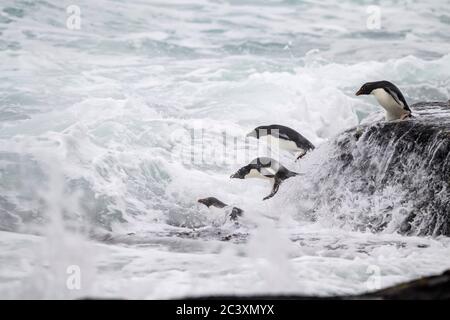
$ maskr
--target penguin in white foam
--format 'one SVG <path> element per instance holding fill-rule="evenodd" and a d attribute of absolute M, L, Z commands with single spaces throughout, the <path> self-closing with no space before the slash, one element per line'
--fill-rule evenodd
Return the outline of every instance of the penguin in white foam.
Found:
<path fill-rule="evenodd" d="M 212 206 L 213 207 L 221 209 L 224 209 L 225 211 L 226 216 L 230 215 L 229 216 L 230 221 L 237 221 L 238 217 L 242 216 L 244 211 L 241 209 L 237 207 L 232 207 L 228 205 L 214 197 L 206 197 L 208 198 L 199 199 L 198 202 L 203 204 L 209 208 Z"/>
<path fill-rule="evenodd" d="M 367 95 L 371 94 L 374 95 L 378 102 L 386 111 L 386 120 L 388 121 L 401 119 L 402 120 L 406 118 L 411 117 L 411 110 L 408 105 L 403 95 L 399 89 L 392 83 L 388 81 L 377 81 L 375 82 L 368 82 L 363 85 L 356 93 L 357 96 L 362 95 Z"/>
<path fill-rule="evenodd" d="M 286 150 L 295 154 L 297 160 L 301 158 L 309 151 L 315 148 L 313 144 L 306 138 L 296 131 L 288 127 L 280 125 L 274 125 L 260 126 L 256 128 L 247 135 L 247 137 L 253 137 L 259 139 L 263 137 L 267 137 L 268 144 L 277 144 L 280 149 Z"/>
<path fill-rule="evenodd" d="M 270 158 L 266 157 L 260 157 L 255 159 L 247 165 L 241 168 L 235 173 L 230 178 L 244 179 L 253 178 L 257 178 L 268 179 L 273 180 L 273 187 L 271 193 L 262 200 L 266 200 L 273 197 L 277 192 L 282 182 L 287 179 L 296 176 L 300 174 L 289 170 L 280 164 L 276 161 Z"/>

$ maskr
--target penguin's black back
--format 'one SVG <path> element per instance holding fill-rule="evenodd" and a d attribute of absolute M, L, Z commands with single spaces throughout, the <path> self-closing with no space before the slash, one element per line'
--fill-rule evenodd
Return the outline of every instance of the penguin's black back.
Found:
<path fill-rule="evenodd" d="M 277 161 L 273 160 L 272 158 L 266 157 L 257 157 L 259 158 L 255 158 L 249 165 L 253 168 L 258 170 L 262 168 L 270 168 L 274 166 L 278 166 L 279 165 Z"/>
<path fill-rule="evenodd" d="M 303 149 L 306 151 L 312 150 L 316 147 L 306 138 L 296 131 L 288 127 L 282 125 L 272 124 L 274 125 L 262 126 L 255 129 L 258 130 L 267 130 L 267 134 L 271 134 L 273 129 L 278 131 L 278 137 L 281 139 L 287 140 L 295 142 L 298 147 Z"/>
<path fill-rule="evenodd" d="M 294 172 L 289 170 L 285 167 L 276 161 L 268 157 L 260 157 L 253 160 L 250 165 L 255 169 L 259 171 L 262 174 L 267 177 L 274 178 L 278 178 L 282 180 L 298 175 L 298 174 Z M 277 171 L 273 174 L 266 174 L 268 173 L 263 170 L 268 168 L 272 168 Z"/>

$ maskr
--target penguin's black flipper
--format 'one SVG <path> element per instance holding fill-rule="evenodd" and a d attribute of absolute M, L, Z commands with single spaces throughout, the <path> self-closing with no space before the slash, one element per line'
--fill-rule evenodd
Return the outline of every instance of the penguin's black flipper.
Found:
<path fill-rule="evenodd" d="M 403 105 L 403 108 L 408 111 L 411 112 L 411 110 L 408 105 L 403 95 L 399 89 L 395 87 L 386 86 L 384 89 L 388 94 L 392 96 L 392 97 L 396 102 L 398 104 L 401 106 Z"/>
<path fill-rule="evenodd" d="M 279 188 L 282 181 L 281 179 L 277 178 L 274 179 L 274 184 L 272 190 L 270 194 L 264 198 L 262 199 L 265 200 L 272 198 L 276 193 L 277 193 Z"/>

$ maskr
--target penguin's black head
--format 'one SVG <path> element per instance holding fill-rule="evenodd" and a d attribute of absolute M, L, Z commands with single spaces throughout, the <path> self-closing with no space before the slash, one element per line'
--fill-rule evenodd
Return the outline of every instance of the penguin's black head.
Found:
<path fill-rule="evenodd" d="M 364 84 L 363 84 L 361 88 L 356 92 L 356 96 L 363 95 L 367 95 L 371 94 L 373 90 L 382 88 L 385 89 L 390 89 L 395 91 L 399 91 L 399 89 L 391 82 L 384 80 L 380 81 L 368 82 Z"/>
<path fill-rule="evenodd" d="M 233 174 L 229 177 L 231 178 L 240 179 L 245 179 L 247 175 L 250 171 L 252 168 L 252 166 L 251 165 L 247 165 L 241 168 Z"/>
<path fill-rule="evenodd" d="M 248 137 L 253 137 L 257 139 L 261 138 L 259 137 L 267 136 L 270 132 L 269 126 L 259 126 L 246 135 Z"/>
<path fill-rule="evenodd" d="M 246 137 L 252 137 L 258 139 L 259 139 L 259 131 L 256 129 L 258 128 L 256 128 L 246 135 Z"/>
<path fill-rule="evenodd" d="M 221 208 L 226 206 L 227 205 L 216 198 L 214 197 L 206 197 L 208 198 L 199 199 L 198 202 L 203 204 L 208 207 L 212 206 Z"/>
<path fill-rule="evenodd" d="M 357 91 L 355 95 L 357 96 L 362 95 L 367 95 L 371 94 L 372 91 L 378 88 L 379 88 L 378 82 L 368 82 L 364 84 L 363 84 L 359 90 Z"/>

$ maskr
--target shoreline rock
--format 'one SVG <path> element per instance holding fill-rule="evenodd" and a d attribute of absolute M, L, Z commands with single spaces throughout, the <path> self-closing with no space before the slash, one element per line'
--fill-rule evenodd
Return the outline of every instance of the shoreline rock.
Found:
<path fill-rule="evenodd" d="M 387 288 L 376 291 L 356 295 L 320 297 L 316 296 L 290 295 L 234 295 L 212 296 L 186 297 L 187 300 L 446 300 L 450 299 L 450 269 L 439 275 L 429 276 L 391 286 Z"/>

